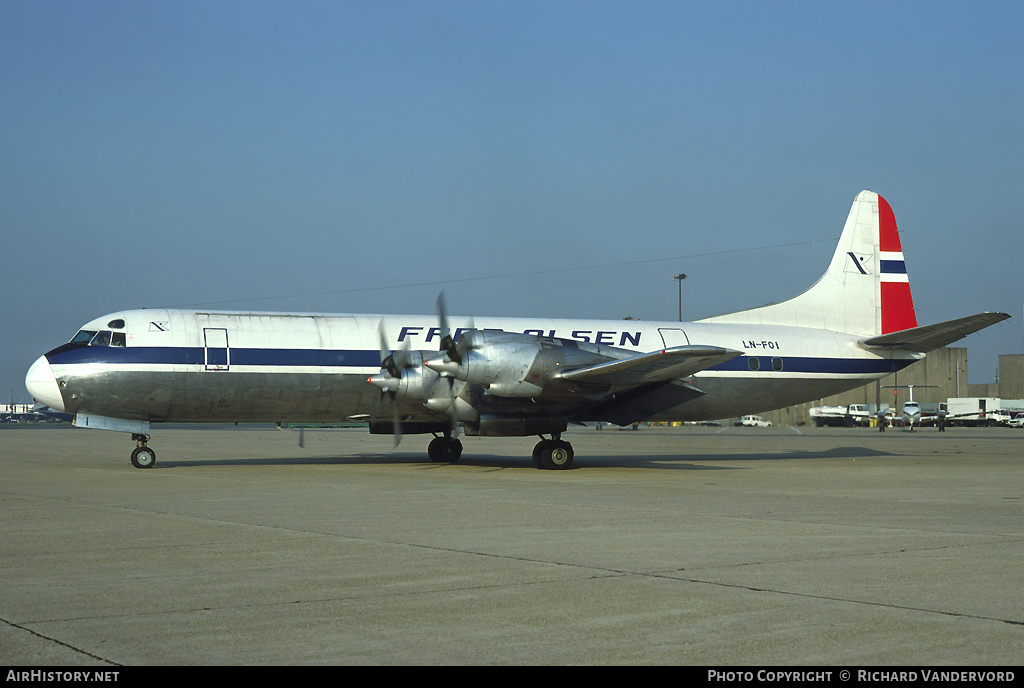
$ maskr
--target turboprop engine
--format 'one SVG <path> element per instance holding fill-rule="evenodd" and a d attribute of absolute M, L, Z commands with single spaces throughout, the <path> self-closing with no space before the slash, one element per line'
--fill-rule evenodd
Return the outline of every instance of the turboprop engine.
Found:
<path fill-rule="evenodd" d="M 472 385 L 480 385 L 486 389 L 487 394 L 502 397 L 541 397 L 562 370 L 604 362 L 614 357 L 608 352 L 592 351 L 582 347 L 595 348 L 575 341 L 540 337 L 531 335 L 481 330 L 464 332 L 457 342 L 425 361 L 425 367 L 443 376 L 448 376 Z"/>
<path fill-rule="evenodd" d="M 404 431 L 436 434 L 427 452 L 434 461 L 457 460 L 462 446 L 454 436 L 461 424 L 468 435 L 504 436 L 551 435 L 551 440 L 541 440 L 534 459 L 564 468 L 571 463 L 571 447 L 559 439 L 568 422 L 568 413 L 551 401 L 567 395 L 581 401 L 589 391 L 604 395 L 611 385 L 602 379 L 595 381 L 575 376 L 571 381 L 562 379 L 562 374 L 633 357 L 636 353 L 588 342 L 490 330 L 462 329 L 456 342 L 449 328 L 442 296 L 438 300 L 440 344 L 438 351 L 388 350 L 388 341 L 381 323 L 381 372 L 368 378 L 382 393 L 371 417 L 370 433 L 393 432 L 397 445 Z M 427 408 L 450 418 L 447 423 L 409 413 L 409 402 L 418 402 Z M 385 421 L 379 414 L 381 402 L 389 397 L 392 421 Z"/>
<path fill-rule="evenodd" d="M 436 352 L 402 350 L 390 355 L 383 360 L 381 373 L 369 377 L 369 382 L 394 398 L 420 401 L 423 405 L 432 410 L 451 414 L 462 421 L 476 418 L 468 406 L 458 403 L 458 393 L 461 389 L 456 389 L 454 380 L 445 377 L 425 365 L 426 357 Z"/>

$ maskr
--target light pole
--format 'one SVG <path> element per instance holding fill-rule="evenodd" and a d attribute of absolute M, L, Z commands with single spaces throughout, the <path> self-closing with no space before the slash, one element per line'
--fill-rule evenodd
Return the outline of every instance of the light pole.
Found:
<path fill-rule="evenodd" d="M 672 278 L 677 281 L 679 286 L 679 322 L 682 322 L 682 281 L 686 279 L 688 275 L 680 273 Z"/>

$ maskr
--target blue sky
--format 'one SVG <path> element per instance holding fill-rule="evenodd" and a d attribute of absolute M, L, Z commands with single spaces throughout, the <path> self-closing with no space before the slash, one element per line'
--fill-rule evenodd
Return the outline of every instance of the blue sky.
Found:
<path fill-rule="evenodd" d="M 1024 195 L 1024 4 L 1017 2 L 605 2 L 599 1 L 133 2 L 0 2 L 0 215 L 4 236 L 0 265 L 7 290 L 0 311 L 10 330 L 0 361 L 0 397 L 27 400 L 23 373 L 38 355 L 70 338 L 82 322 L 116 309 L 194 305 L 269 310 L 429 314 L 443 289 L 453 314 L 662 319 L 677 318 L 676 274 L 684 271 L 684 320 L 785 299 L 808 287 L 824 271 L 854 196 L 863 188 L 880 192 L 895 209 L 921 324 L 987 310 L 1010 312 L 1014 319 L 968 338 L 971 383 L 993 380 L 998 354 L 1022 352 L 1021 200 Z"/>

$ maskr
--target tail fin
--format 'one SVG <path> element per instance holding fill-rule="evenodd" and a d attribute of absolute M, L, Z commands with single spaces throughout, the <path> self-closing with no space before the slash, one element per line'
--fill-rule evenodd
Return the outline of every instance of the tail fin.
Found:
<path fill-rule="evenodd" d="M 905 262 L 894 214 L 890 206 L 880 195 L 872 194 L 877 200 L 878 216 L 878 248 L 880 320 L 878 333 L 883 334 L 917 327 L 917 322 Z"/>
<path fill-rule="evenodd" d="M 915 327 L 917 322 L 901 245 L 893 212 L 886 200 L 874 192 L 862 191 L 855 199 L 831 262 L 826 272 L 810 289 L 791 299 L 780 303 L 706 319 L 700 322 L 789 325 L 819 328 L 867 336 L 876 336 Z"/>

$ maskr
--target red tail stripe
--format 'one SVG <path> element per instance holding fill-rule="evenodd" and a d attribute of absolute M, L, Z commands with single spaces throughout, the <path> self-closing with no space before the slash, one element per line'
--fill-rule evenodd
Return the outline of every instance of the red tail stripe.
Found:
<path fill-rule="evenodd" d="M 894 214 L 890 206 L 881 195 L 878 196 L 879 212 L 879 243 L 881 251 L 892 252 L 900 252 L 902 250 Z"/>
<path fill-rule="evenodd" d="M 916 315 L 914 309 L 909 282 L 890 282 L 882 281 L 880 285 L 881 333 L 884 334 L 917 327 Z M 898 252 L 903 253 L 894 214 L 891 208 L 884 198 L 878 195 L 879 215 L 879 250 L 885 252 Z"/>
<path fill-rule="evenodd" d="M 881 333 L 885 334 L 917 327 L 917 323 L 909 284 L 905 282 L 884 282 L 880 284 L 881 290 Z"/>

